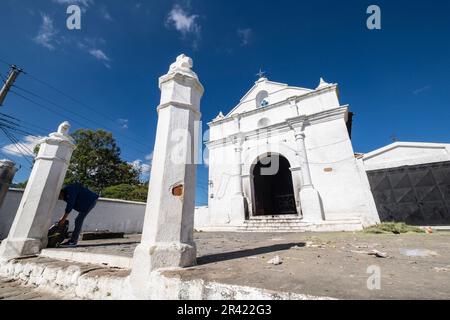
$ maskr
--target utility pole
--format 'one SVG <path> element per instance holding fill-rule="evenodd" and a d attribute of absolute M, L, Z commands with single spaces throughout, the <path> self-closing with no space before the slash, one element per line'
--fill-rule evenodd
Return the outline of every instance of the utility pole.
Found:
<path fill-rule="evenodd" d="M 10 67 L 12 68 L 11 69 L 7 79 L 0 92 L 0 106 L 2 106 L 5 99 L 10 89 L 16 80 L 19 75 L 19 74 L 23 72 L 23 70 L 14 65 Z"/>

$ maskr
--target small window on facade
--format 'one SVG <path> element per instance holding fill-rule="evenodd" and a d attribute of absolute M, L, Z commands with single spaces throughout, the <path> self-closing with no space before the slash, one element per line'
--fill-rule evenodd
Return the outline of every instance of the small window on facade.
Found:
<path fill-rule="evenodd" d="M 260 108 L 265 107 L 268 105 L 269 105 L 268 94 L 268 92 L 266 91 L 262 91 L 258 93 L 256 97 L 256 108 Z"/>

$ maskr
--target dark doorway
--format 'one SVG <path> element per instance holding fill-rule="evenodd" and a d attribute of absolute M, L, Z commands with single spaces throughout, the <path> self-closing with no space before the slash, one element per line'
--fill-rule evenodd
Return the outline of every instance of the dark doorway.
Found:
<path fill-rule="evenodd" d="M 290 165 L 288 161 L 285 157 L 278 155 L 270 155 L 259 160 L 255 166 L 253 172 L 253 178 L 255 197 L 255 216 L 292 214 L 297 214 L 295 198 L 292 179 L 292 174 L 290 170 Z M 272 168 L 276 168 L 279 162 L 278 170 L 272 170 Z"/>

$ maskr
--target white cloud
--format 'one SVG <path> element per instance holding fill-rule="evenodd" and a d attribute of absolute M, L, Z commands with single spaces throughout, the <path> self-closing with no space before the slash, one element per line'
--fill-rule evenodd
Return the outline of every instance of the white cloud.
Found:
<path fill-rule="evenodd" d="M 423 87 L 415 90 L 413 92 L 414 95 L 419 95 L 425 92 L 430 90 L 431 89 L 431 85 L 427 85 Z"/>
<path fill-rule="evenodd" d="M 129 127 L 129 120 L 127 119 L 118 119 L 117 121 L 122 129 L 128 129 Z"/>
<path fill-rule="evenodd" d="M 197 47 L 198 42 L 200 37 L 201 27 L 198 21 L 199 16 L 195 14 L 190 14 L 187 10 L 183 9 L 180 5 L 176 4 L 169 13 L 166 22 L 167 27 L 175 28 L 179 32 L 180 32 L 183 38 L 187 38 L 189 36 L 194 38 L 192 43 L 193 47 Z"/>
<path fill-rule="evenodd" d="M 154 160 L 153 159 L 153 151 L 152 153 L 146 156 L 145 159 L 145 160 L 150 161 Z"/>
<path fill-rule="evenodd" d="M 25 136 L 21 142 L 20 140 L 20 147 L 15 144 L 10 144 L 5 146 L 1 148 L 1 151 L 6 154 L 14 156 L 22 156 L 22 154 L 29 155 L 31 156 L 35 148 L 44 137 L 26 136 L 26 138 Z M 21 151 L 18 150 L 23 150 Z"/>
<path fill-rule="evenodd" d="M 143 163 L 143 161 L 139 159 L 138 159 L 130 163 L 133 167 L 134 168 L 141 171 L 142 178 L 143 177 L 147 177 L 150 175 L 151 167 L 151 166 L 152 165 Z"/>
<path fill-rule="evenodd" d="M 86 52 L 93 57 L 99 61 L 103 62 L 104 65 L 109 69 L 111 68 L 111 64 L 112 60 L 105 52 L 104 50 L 100 49 L 98 49 L 98 44 L 104 45 L 106 42 L 104 39 L 100 38 L 86 38 L 77 43 L 78 47 L 82 50 Z"/>
<path fill-rule="evenodd" d="M 189 15 L 180 5 L 175 5 L 170 12 L 167 19 L 168 23 L 176 28 L 176 30 L 180 32 L 184 35 L 188 33 L 195 33 L 199 31 L 200 27 L 196 21 L 199 15 Z"/>
<path fill-rule="evenodd" d="M 110 69 L 111 67 L 109 63 L 111 60 L 104 52 L 103 50 L 94 48 L 90 48 L 92 49 L 87 49 L 90 55 L 94 57 L 98 60 L 103 61 L 106 68 Z"/>
<path fill-rule="evenodd" d="M 94 3 L 94 1 L 92 0 L 54 0 L 52 1 L 59 4 L 68 5 L 81 5 L 85 7 L 90 7 L 88 6 Z"/>
<path fill-rule="evenodd" d="M 237 32 L 240 39 L 241 45 L 242 46 L 247 46 L 250 42 L 253 34 L 253 30 L 249 28 L 244 28 L 246 29 L 238 29 Z"/>
<path fill-rule="evenodd" d="M 96 59 L 108 62 L 110 61 L 110 59 L 102 50 L 98 49 L 91 49 L 89 50 L 89 54 L 90 54 L 96 58 Z"/>
<path fill-rule="evenodd" d="M 106 7 L 107 6 L 102 6 L 100 10 L 100 12 L 101 14 L 104 19 L 109 21 L 113 21 L 113 19 L 109 12 L 108 11 Z"/>
<path fill-rule="evenodd" d="M 37 35 L 33 40 L 40 45 L 48 49 L 53 50 L 55 49 L 54 44 L 58 32 L 55 28 L 51 17 L 45 14 L 42 14 L 42 22 L 39 28 L 39 30 Z"/>

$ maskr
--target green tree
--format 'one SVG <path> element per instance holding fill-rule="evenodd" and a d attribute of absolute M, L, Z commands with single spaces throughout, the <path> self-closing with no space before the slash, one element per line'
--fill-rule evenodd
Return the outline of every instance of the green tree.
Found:
<path fill-rule="evenodd" d="M 25 189 L 27 185 L 28 181 L 27 179 L 26 181 L 15 184 L 12 184 L 11 187 L 14 188 L 21 189 Z"/>
<path fill-rule="evenodd" d="M 112 199 L 119 199 L 123 200 L 143 202 L 147 202 L 148 186 L 142 185 L 134 185 L 134 186 L 126 184 L 120 184 L 122 185 L 112 186 L 107 188 L 103 190 L 102 197 Z"/>
<path fill-rule="evenodd" d="M 75 141 L 76 145 L 66 177 L 65 182 L 67 184 L 78 182 L 91 189 L 101 194 L 103 190 L 110 186 L 114 186 L 123 184 L 132 185 L 140 185 L 139 179 L 141 172 L 132 165 L 122 160 L 120 156 L 120 149 L 117 145 L 112 133 L 102 130 L 92 131 L 94 130 L 79 129 L 71 135 Z"/>

